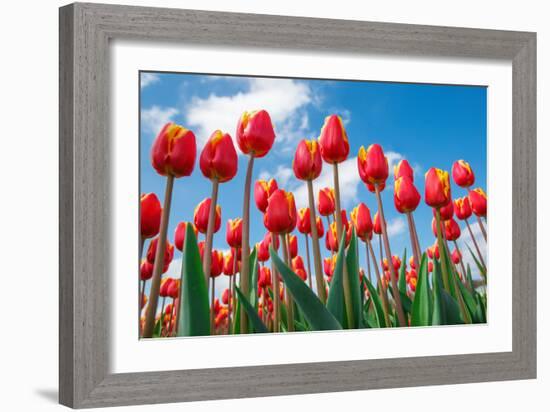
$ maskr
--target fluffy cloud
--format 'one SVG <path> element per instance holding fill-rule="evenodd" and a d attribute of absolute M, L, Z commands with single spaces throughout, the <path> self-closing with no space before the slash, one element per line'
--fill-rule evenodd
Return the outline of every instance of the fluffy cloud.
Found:
<path fill-rule="evenodd" d="M 392 237 L 397 236 L 405 232 L 407 228 L 407 226 L 404 218 L 399 216 L 395 218 L 388 220 L 387 225 L 387 232 L 389 237 Z"/>
<path fill-rule="evenodd" d="M 238 118 L 244 111 L 262 108 L 268 111 L 274 123 L 277 136 L 277 142 L 281 143 L 291 141 L 305 133 L 309 123 L 304 109 L 312 100 L 312 93 L 310 87 L 305 83 L 289 79 L 247 79 L 246 86 L 246 91 L 227 96 L 220 96 L 212 93 L 206 98 L 195 98 L 183 110 L 186 125 L 193 129 L 199 142 L 199 146 L 203 145 L 213 131 L 219 129 L 234 136 Z"/>
<path fill-rule="evenodd" d="M 152 84 L 156 83 L 160 81 L 160 77 L 156 74 L 152 73 L 141 73 L 140 82 L 140 88 L 144 88 Z"/>
<path fill-rule="evenodd" d="M 150 108 L 142 110 L 141 113 L 141 123 L 145 131 L 152 133 L 156 135 L 166 123 L 172 121 L 174 116 L 180 112 L 176 108 L 170 107 L 160 107 L 155 105 Z"/>

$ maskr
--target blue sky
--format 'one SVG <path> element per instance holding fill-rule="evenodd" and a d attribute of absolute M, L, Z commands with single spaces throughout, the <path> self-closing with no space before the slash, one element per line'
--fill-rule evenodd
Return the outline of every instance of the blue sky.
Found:
<path fill-rule="evenodd" d="M 194 131 L 197 137 L 198 149 L 197 160 L 204 143 L 215 129 L 220 129 L 234 137 L 238 117 L 244 110 L 265 109 L 271 114 L 277 135 L 275 144 L 269 154 L 255 163 L 253 179 L 275 177 L 281 187 L 294 192 L 298 207 L 305 206 L 307 195 L 302 182 L 296 180 L 291 170 L 291 164 L 297 142 L 304 138 L 317 138 L 325 116 L 335 113 L 341 115 L 344 120 L 350 143 L 349 159 L 340 165 L 343 207 L 350 211 L 359 202 L 366 203 L 373 215 L 377 209 L 375 197 L 362 184 L 357 173 L 356 158 L 360 145 L 381 144 L 389 159 L 391 168 L 399 159 L 406 158 L 415 169 L 415 183 L 422 196 L 424 192 L 424 173 L 433 166 L 450 171 L 454 160 L 465 159 L 470 163 L 476 175 L 476 185 L 486 190 L 486 88 L 478 86 L 458 86 L 333 80 L 283 79 L 141 72 L 140 77 L 141 144 L 140 149 L 140 193 L 155 192 L 162 201 L 166 179 L 155 172 L 150 163 L 150 148 L 156 134 L 165 122 L 173 121 Z M 179 221 L 192 221 L 194 208 L 203 199 L 210 196 L 211 183 L 201 175 L 198 160 L 192 176 L 176 179 L 169 228 L 170 240 Z M 222 227 L 214 238 L 214 247 L 225 251 L 225 221 L 242 215 L 243 184 L 247 158 L 240 154 L 238 173 L 234 179 L 220 186 L 219 203 L 222 207 Z M 405 247 L 410 257 L 411 250 L 406 218 L 395 211 L 393 204 L 393 177 L 389 177 L 383 200 L 390 233 L 392 253 L 402 255 Z M 422 248 L 433 244 L 434 238 L 431 229 L 432 210 L 422 203 L 414 214 Z M 252 202 L 251 213 L 251 241 L 258 242 L 265 233 L 261 215 Z M 315 183 L 316 188 L 333 185 L 331 170 L 325 163 L 323 173 Z M 181 255 L 176 251 L 175 260 L 167 275 L 177 276 Z M 452 183 L 453 198 L 465 195 L 465 191 Z M 461 226 L 464 232 L 459 243 L 468 255 L 463 242 L 470 243 L 466 229 Z M 300 254 L 305 253 L 303 236 L 298 233 Z M 365 266 L 364 244 L 360 243 L 360 256 Z M 218 291 L 226 284 L 226 279 L 221 279 Z M 321 250 L 328 256 L 323 241 Z M 472 261 L 465 255 L 465 262 Z"/>

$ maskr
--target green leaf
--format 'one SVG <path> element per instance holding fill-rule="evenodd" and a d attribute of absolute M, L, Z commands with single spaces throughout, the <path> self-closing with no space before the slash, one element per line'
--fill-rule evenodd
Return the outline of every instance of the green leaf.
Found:
<path fill-rule="evenodd" d="M 467 281 L 470 288 L 470 290 L 475 291 L 475 287 L 474 286 L 469 263 L 467 265 L 467 270 L 466 268 L 467 274 L 466 273 L 467 279 Z"/>
<path fill-rule="evenodd" d="M 446 319 L 446 325 L 450 325 L 463 324 L 464 322 L 461 315 L 459 306 L 456 300 L 448 293 L 442 288 L 441 293 L 445 307 Z"/>
<path fill-rule="evenodd" d="M 401 294 L 401 296 L 405 295 L 406 297 L 407 289 L 406 280 L 406 276 L 405 271 L 406 273 L 407 252 L 405 247 L 400 269 L 399 276 L 398 288 Z"/>
<path fill-rule="evenodd" d="M 258 289 L 257 291 L 258 283 L 258 270 L 257 251 L 255 246 L 250 256 L 250 280 L 249 285 L 251 285 L 250 292 L 250 296 L 249 301 L 257 311 L 258 305 Z"/>
<path fill-rule="evenodd" d="M 477 305 L 476 312 L 476 317 L 479 321 L 479 323 L 485 323 L 487 322 L 486 315 L 486 307 L 484 302 L 479 293 L 475 293 L 475 297 Z"/>
<path fill-rule="evenodd" d="M 162 315 L 161 313 L 161 318 L 157 321 L 154 328 L 152 337 L 154 338 L 158 338 L 161 337 L 162 325 Z"/>
<path fill-rule="evenodd" d="M 366 282 L 369 293 L 369 299 L 373 303 L 374 307 L 375 323 L 376 321 L 375 327 L 383 328 L 387 326 L 385 320 L 384 312 L 380 298 L 377 291 L 368 279 L 365 278 L 365 282 Z"/>
<path fill-rule="evenodd" d="M 427 326 L 431 325 L 432 307 L 432 298 L 428 279 L 427 260 L 426 254 L 423 254 L 419 270 L 418 279 L 412 308 L 411 319 L 411 326 Z"/>
<path fill-rule="evenodd" d="M 186 231 L 182 269 L 181 301 L 178 319 L 178 336 L 201 336 L 210 335 L 210 312 L 208 296 L 208 290 L 195 235 L 192 225 L 187 225 Z"/>
<path fill-rule="evenodd" d="M 470 245 L 466 245 L 479 271 L 482 276 L 486 279 L 487 273 L 485 268 L 478 259 L 469 246 Z"/>
<path fill-rule="evenodd" d="M 233 334 L 238 335 L 236 334 L 240 334 L 240 300 L 236 298 L 236 302 L 234 308 L 233 315 L 234 313 L 233 322 Z"/>
<path fill-rule="evenodd" d="M 433 299 L 434 301 L 432 319 L 432 325 L 444 325 L 447 323 L 446 308 L 443 296 L 442 295 L 443 287 L 442 283 L 441 266 L 439 262 L 434 258 L 434 266 L 432 278 L 433 292 Z"/>
<path fill-rule="evenodd" d="M 465 303 L 467 309 L 474 323 L 479 323 L 481 322 L 477 319 L 475 317 L 477 309 L 477 305 L 475 299 L 464 285 L 456 274 L 456 282 L 458 285 L 459 290 Z"/>
<path fill-rule="evenodd" d="M 340 239 L 339 249 L 337 255 L 335 267 L 331 281 L 329 291 L 326 307 L 335 318 L 342 326 L 346 326 L 345 317 L 345 305 L 343 283 L 344 270 L 343 272 L 344 264 L 345 242 L 341 241 L 345 238 Z"/>
<path fill-rule="evenodd" d="M 280 258 L 271 246 L 270 253 L 272 260 L 290 293 L 299 307 L 307 321 L 313 330 L 341 330 L 342 327 L 331 313 L 323 304 L 314 293 Z"/>
<path fill-rule="evenodd" d="M 347 272 L 349 277 L 352 305 L 355 323 L 354 325 L 348 325 L 352 328 L 361 328 L 363 327 L 361 312 L 361 290 L 359 268 L 358 245 L 357 237 L 354 229 L 352 226 L 352 234 L 348 248 L 346 259 Z"/>
<path fill-rule="evenodd" d="M 254 330 L 258 333 L 269 333 L 266 327 L 258 316 L 257 312 L 246 298 L 239 288 L 239 287 L 235 286 L 235 290 L 242 305 L 246 312 Z"/>

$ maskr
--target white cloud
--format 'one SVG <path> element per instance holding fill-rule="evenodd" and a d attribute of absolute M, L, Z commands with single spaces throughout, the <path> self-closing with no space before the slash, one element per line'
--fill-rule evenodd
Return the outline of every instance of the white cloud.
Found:
<path fill-rule="evenodd" d="M 156 83 L 160 81 L 160 77 L 156 74 L 152 73 L 141 73 L 140 82 L 140 88 L 144 88 L 152 84 Z"/>
<path fill-rule="evenodd" d="M 155 105 L 150 108 L 142 110 L 141 113 L 141 122 L 146 131 L 148 131 L 156 135 L 166 123 L 172 121 L 174 116 L 180 112 L 176 108 L 170 107 L 160 107 Z"/>
<path fill-rule="evenodd" d="M 402 217 L 397 217 L 387 221 L 387 233 L 389 237 L 393 237 L 401 234 L 405 232 L 407 228 L 407 226 L 404 218 Z"/>
<path fill-rule="evenodd" d="M 287 185 L 294 175 L 292 168 L 281 165 L 279 165 L 274 173 L 269 172 L 264 170 L 260 173 L 259 178 L 264 180 L 268 180 L 274 177 L 278 184 L 282 188 L 287 188 Z"/>
<path fill-rule="evenodd" d="M 247 79 L 248 90 L 228 96 L 220 96 L 212 93 L 206 98 L 194 98 L 184 110 L 185 124 L 195 132 L 201 147 L 215 129 L 219 129 L 230 134 L 234 138 L 237 122 L 240 115 L 246 110 L 264 109 L 268 111 L 274 124 L 278 142 L 287 141 L 292 141 L 298 137 L 303 138 L 309 122 L 303 108 L 312 101 L 312 94 L 309 86 L 305 83 L 287 79 L 258 79 Z"/>

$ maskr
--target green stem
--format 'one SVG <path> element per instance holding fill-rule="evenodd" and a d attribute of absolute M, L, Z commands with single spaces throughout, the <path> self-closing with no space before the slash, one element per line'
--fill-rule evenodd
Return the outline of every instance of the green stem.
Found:
<path fill-rule="evenodd" d="M 308 271 L 308 282 L 310 289 L 313 289 L 312 286 L 311 264 L 310 259 L 309 242 L 307 233 L 305 234 L 304 234 L 306 250 L 307 267 Z"/>
<path fill-rule="evenodd" d="M 312 243 L 316 282 L 317 294 L 322 303 L 326 304 L 326 295 L 325 282 L 323 276 L 323 272 L 320 248 L 316 222 L 316 213 L 314 201 L 314 195 L 312 181 L 308 179 L 307 183 L 308 189 L 308 197 L 310 212 L 310 219 Z M 326 219 L 330 222 L 328 215 Z"/>
<path fill-rule="evenodd" d="M 280 328 L 280 298 L 278 273 L 274 264 L 273 260 L 271 260 L 272 273 L 273 295 L 274 324 L 273 325 L 274 332 L 279 332 Z M 276 240 L 277 242 L 276 234 L 271 233 L 271 245 L 275 251 L 276 249 Z"/>
<path fill-rule="evenodd" d="M 287 308 L 287 327 L 289 332 L 294 331 L 294 304 L 293 299 L 287 287 L 285 287 L 285 293 Z M 287 266 L 291 267 L 290 260 L 290 256 L 289 245 L 287 239 L 288 234 L 281 234 L 281 239 L 282 243 L 284 260 Z"/>
<path fill-rule="evenodd" d="M 447 260 L 443 258 L 444 248 L 445 250 L 442 231 L 440 210 L 436 208 L 436 224 L 438 245 L 440 253 L 440 258 L 443 274 L 443 279 L 444 289 L 450 294 L 450 288 L 448 280 L 450 279 L 449 269 L 447 265 Z"/>
<path fill-rule="evenodd" d="M 211 268 L 211 261 L 213 238 L 215 226 L 216 214 L 216 209 L 218 194 L 218 189 L 219 183 L 217 179 L 212 179 L 212 191 L 207 228 L 205 245 L 203 257 L 203 270 L 205 278 L 207 285 L 210 276 Z"/>
<path fill-rule="evenodd" d="M 390 327 L 391 325 L 389 317 L 389 306 L 387 294 L 387 290 L 384 285 L 381 279 L 379 267 L 375 263 L 374 265 L 375 273 L 377 281 L 377 285 L 379 288 L 380 298 L 381 296 L 386 326 Z M 368 248 L 372 257 L 373 261 L 376 261 L 376 258 L 371 242 L 367 241 Z"/>

